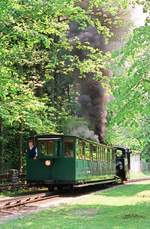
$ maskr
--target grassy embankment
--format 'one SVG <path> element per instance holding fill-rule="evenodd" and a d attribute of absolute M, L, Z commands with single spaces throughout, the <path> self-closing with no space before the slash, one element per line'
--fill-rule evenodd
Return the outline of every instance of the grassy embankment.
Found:
<path fill-rule="evenodd" d="M 80 198 L 80 201 L 75 200 L 69 205 L 65 205 L 55 208 L 53 208 L 23 217 L 16 220 L 12 220 L 5 224 L 0 225 L 0 229 L 28 229 L 39 229 L 37 228 L 44 229 L 128 229 L 146 229 L 150 228 L 150 183 L 146 182 L 148 183 L 142 184 L 127 185 L 113 189 L 106 190 Z"/>

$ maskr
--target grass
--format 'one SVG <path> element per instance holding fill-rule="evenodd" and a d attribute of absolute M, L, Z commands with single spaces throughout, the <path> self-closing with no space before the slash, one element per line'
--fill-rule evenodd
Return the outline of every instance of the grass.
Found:
<path fill-rule="evenodd" d="M 0 197 L 13 197 L 27 194 L 29 193 L 29 190 L 27 190 L 21 189 L 23 190 L 19 189 L 18 190 L 6 191 L 4 191 L 0 193 Z"/>
<path fill-rule="evenodd" d="M 112 206 L 110 207 L 94 205 L 80 206 L 76 206 L 62 207 L 58 209 L 54 209 L 45 211 L 26 217 L 22 219 L 15 220 L 11 222 L 4 225 L 1 225 L 1 229 L 20 229 L 18 228 L 25 229 L 29 228 L 34 229 L 81 229 L 109 229 L 116 228 L 121 229 L 126 228 L 124 229 L 130 228 L 134 229 L 135 228 L 148 229 L 150 224 L 150 205 L 141 204 L 134 206 L 128 207 L 130 206 L 114 207 Z"/>
<path fill-rule="evenodd" d="M 127 185 L 119 187 L 115 189 L 111 189 L 102 191 L 95 194 L 88 195 L 72 202 L 72 204 L 53 208 L 29 215 L 18 219 L 12 220 L 4 224 L 0 225 L 1 229 L 42 229 L 146 229 L 150 228 L 150 184 L 135 184 L 133 185 Z"/>
<path fill-rule="evenodd" d="M 130 197 L 135 196 L 141 192 L 148 190 L 150 190 L 150 184 L 132 184 L 128 185 L 122 186 L 116 189 L 112 189 L 111 191 L 109 190 L 105 190 L 102 192 L 96 193 L 96 195 L 100 195 L 112 197 Z"/>

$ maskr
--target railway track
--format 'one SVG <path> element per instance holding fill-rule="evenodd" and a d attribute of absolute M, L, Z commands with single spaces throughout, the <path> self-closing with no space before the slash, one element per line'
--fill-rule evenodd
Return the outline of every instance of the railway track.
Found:
<path fill-rule="evenodd" d="M 65 190 L 61 192 L 58 193 L 57 191 L 49 193 L 45 193 L 31 194 L 24 196 L 8 199 L 4 199 L 0 200 L 0 212 L 6 212 L 6 210 L 13 209 L 17 207 L 24 206 L 31 203 L 38 202 L 42 201 L 47 200 L 64 197 L 75 197 L 88 194 L 92 192 L 94 192 L 98 190 L 104 190 L 106 187 L 101 184 L 101 187 L 97 188 L 99 187 L 93 186 L 89 187 L 89 186 L 82 188 L 75 188 L 77 189 L 73 192 L 70 192 Z M 108 188 L 110 187 L 110 183 L 109 185 L 107 184 L 107 188 Z"/>
<path fill-rule="evenodd" d="M 28 204 L 28 203 L 32 203 L 49 199 L 51 199 L 62 196 L 62 192 L 61 194 L 57 194 L 56 192 L 54 193 L 45 193 L 31 194 L 31 193 L 28 195 L 20 197 L 12 198 L 8 200 L 9 199 L 0 200 L 0 211 L 4 211 L 3 210 L 12 208 Z M 142 181 L 146 181 L 150 180 L 150 177 L 146 177 L 146 178 L 135 179 L 131 179 L 127 181 L 124 182 L 125 184 L 138 182 Z M 90 190 L 84 189 L 87 191 L 83 191 L 83 189 L 80 194 L 86 194 Z M 110 186 L 107 186 L 107 188 L 116 187 L 121 184 L 115 185 L 114 184 Z M 22 187 L 20 183 L 20 188 L 25 187 L 30 187 L 26 185 L 24 183 Z M 8 186 L 10 185 L 12 184 L 8 184 Z"/>
<path fill-rule="evenodd" d="M 43 201 L 49 199 L 53 199 L 59 197 L 60 197 L 60 195 L 51 193 L 44 193 L 42 194 L 34 195 L 19 197 L 11 199 L 3 200 L 0 201 L 0 212 L 2 212 L 8 209 L 9 209 L 22 206 L 27 204 L 36 202 Z"/>

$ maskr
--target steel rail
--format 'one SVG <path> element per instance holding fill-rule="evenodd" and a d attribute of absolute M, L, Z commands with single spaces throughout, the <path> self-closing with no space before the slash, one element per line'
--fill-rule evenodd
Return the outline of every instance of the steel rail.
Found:
<path fill-rule="evenodd" d="M 26 197 L 22 198 L 12 199 L 0 202 L 0 211 L 4 211 L 3 210 L 12 208 L 24 205 L 31 203 L 32 203 L 45 200 L 50 199 L 57 198 L 55 197 L 60 197 L 60 195 L 56 194 L 50 195 L 45 194 L 41 195 L 31 196 L 24 198 Z"/>

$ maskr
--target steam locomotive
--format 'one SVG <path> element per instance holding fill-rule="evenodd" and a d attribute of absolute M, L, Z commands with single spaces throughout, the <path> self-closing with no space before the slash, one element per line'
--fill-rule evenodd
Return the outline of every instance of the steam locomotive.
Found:
<path fill-rule="evenodd" d="M 93 141 L 85 139 L 76 136 L 60 135 L 53 134 L 49 135 L 45 135 L 35 136 L 31 139 L 36 147 L 38 152 L 37 157 L 33 159 L 27 154 L 27 182 L 31 184 L 41 185 L 45 185 L 51 190 L 55 188 L 61 189 L 67 187 L 73 188 L 76 187 L 81 187 L 85 185 L 90 185 L 98 183 L 105 183 L 123 181 L 127 179 L 130 166 L 130 155 L 131 151 L 127 148 L 122 148 L 124 147 L 106 145 L 97 143 Z"/>

